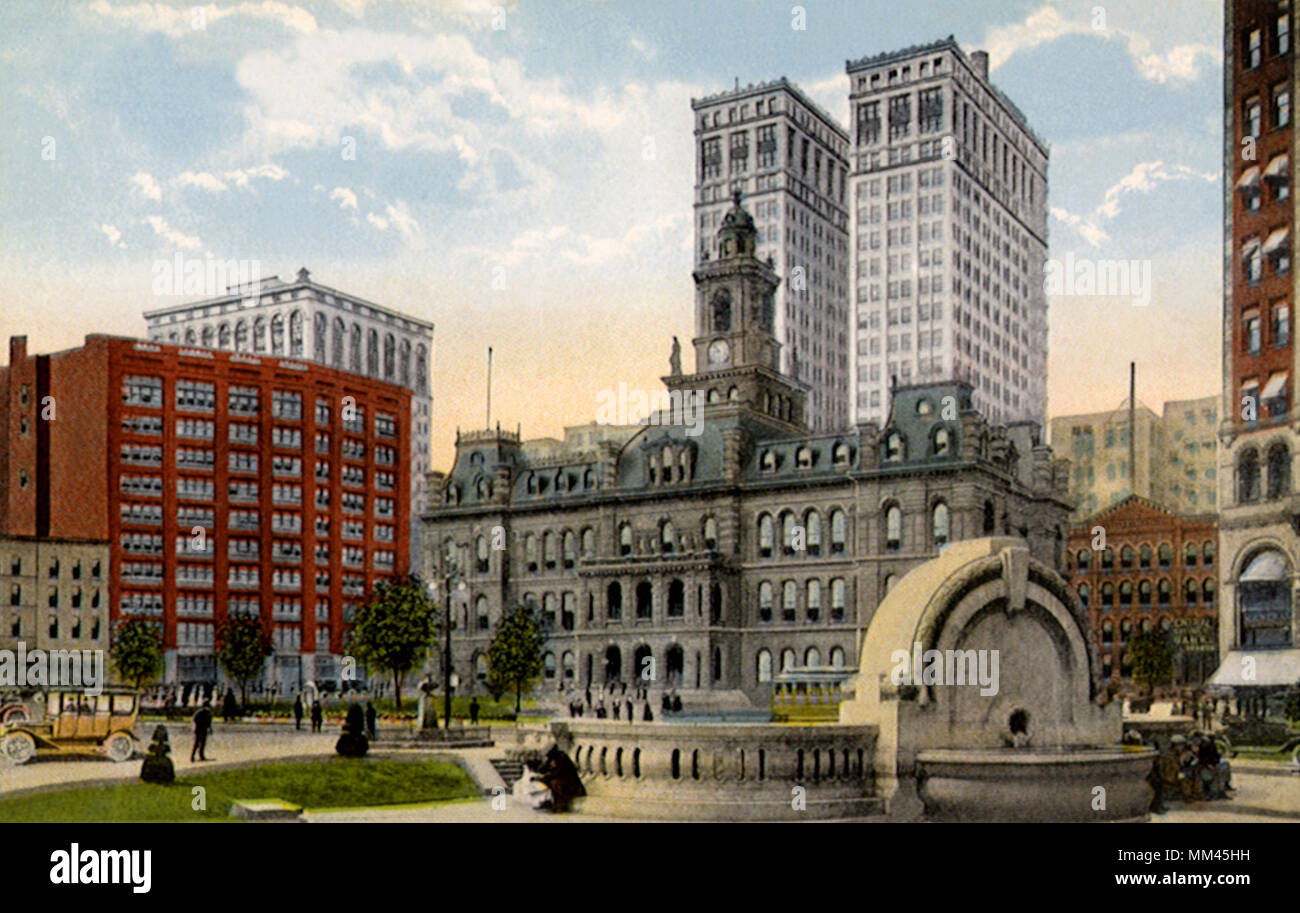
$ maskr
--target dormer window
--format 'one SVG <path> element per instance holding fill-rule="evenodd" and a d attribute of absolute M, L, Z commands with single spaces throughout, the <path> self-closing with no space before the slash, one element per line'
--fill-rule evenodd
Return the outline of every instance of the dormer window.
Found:
<path fill-rule="evenodd" d="M 935 457 L 948 456 L 951 452 L 951 436 L 949 430 L 942 427 L 936 430 L 933 441 L 933 453 Z"/>
<path fill-rule="evenodd" d="M 760 459 L 760 470 L 769 472 L 775 471 L 777 464 L 776 457 L 773 451 L 767 450 L 762 453 Z"/>
<path fill-rule="evenodd" d="M 901 461 L 904 457 L 904 444 L 902 435 L 899 432 L 895 431 L 889 434 L 886 439 L 885 454 L 885 460 L 888 462 Z"/>
<path fill-rule="evenodd" d="M 832 458 L 833 464 L 837 467 L 845 467 L 849 465 L 850 461 L 850 453 L 848 445 L 842 442 L 834 445 L 832 452 Z"/>
<path fill-rule="evenodd" d="M 796 452 L 796 467 L 799 469 L 810 469 L 813 464 L 813 452 L 810 447 L 802 446 Z"/>

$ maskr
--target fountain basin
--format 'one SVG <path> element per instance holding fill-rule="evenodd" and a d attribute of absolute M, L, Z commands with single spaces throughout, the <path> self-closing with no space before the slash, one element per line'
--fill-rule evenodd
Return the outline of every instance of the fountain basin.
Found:
<path fill-rule="evenodd" d="M 1157 753 L 1146 749 L 1134 750 L 1094 748 L 1032 749 L 933 749 L 920 752 L 916 759 L 918 792 L 928 819 L 941 821 L 1052 822 L 1089 822 L 1146 820 L 1153 794 L 1146 780 Z"/>

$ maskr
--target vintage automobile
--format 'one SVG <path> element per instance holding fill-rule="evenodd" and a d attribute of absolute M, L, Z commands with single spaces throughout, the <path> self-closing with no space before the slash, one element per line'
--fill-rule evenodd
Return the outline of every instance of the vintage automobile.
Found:
<path fill-rule="evenodd" d="M 38 754 L 102 754 L 116 762 L 128 761 L 134 754 L 138 739 L 133 729 L 141 706 L 136 690 L 121 688 L 107 688 L 99 695 L 89 695 L 80 690 L 49 690 L 42 701 L 33 701 L 33 706 L 44 711 L 40 718 L 17 720 L 0 724 L 0 754 L 15 764 L 25 764 Z"/>

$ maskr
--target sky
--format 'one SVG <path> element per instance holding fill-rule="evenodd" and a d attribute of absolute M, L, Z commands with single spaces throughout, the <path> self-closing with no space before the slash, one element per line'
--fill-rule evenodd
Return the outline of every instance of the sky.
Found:
<path fill-rule="evenodd" d="M 966 52 L 988 50 L 992 77 L 1049 145 L 1049 258 L 1150 264 L 1150 302 L 1136 306 L 1129 296 L 1049 296 L 1049 415 L 1116 408 L 1127 394 L 1127 363 L 1137 362 L 1139 398 L 1151 406 L 1220 390 L 1222 59 L 1222 5 L 1214 0 L 1052 2 L 1011 0 L 710 1 L 492 0 L 247 0 L 225 4 L 13 0 L 0 5 L 0 183 L 0 339 L 26 333 L 31 352 L 78 346 L 89 332 L 144 336 L 142 312 L 186 300 L 155 284 L 155 264 L 176 257 L 258 261 L 262 275 L 291 276 L 304 265 L 317 281 L 434 322 L 433 467 L 451 468 L 455 429 L 484 427 L 487 347 L 494 347 L 492 419 L 535 438 L 593 419 L 603 390 L 660 390 L 673 336 L 693 337 L 691 98 L 786 75 L 844 124 L 849 121 L 845 61 L 953 35 Z"/>

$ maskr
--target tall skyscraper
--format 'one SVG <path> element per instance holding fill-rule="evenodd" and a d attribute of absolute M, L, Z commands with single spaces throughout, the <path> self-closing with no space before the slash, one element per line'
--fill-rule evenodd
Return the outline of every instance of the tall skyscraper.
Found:
<path fill-rule="evenodd" d="M 1220 609 L 1219 644 L 1222 661 L 1213 682 L 1233 689 L 1248 713 L 1276 709 L 1267 699 L 1300 680 L 1300 650 L 1294 649 L 1298 633 L 1293 593 L 1300 578 L 1300 507 L 1292 488 L 1298 442 L 1290 393 L 1297 355 L 1290 326 L 1290 308 L 1297 288 L 1292 268 L 1294 203 L 1290 198 L 1290 151 L 1295 141 L 1290 110 L 1295 81 L 1291 3 L 1274 0 L 1227 0 L 1225 11 L 1224 59 L 1225 103 L 1223 162 L 1224 190 L 1223 402 L 1220 429 L 1219 501 L 1220 507 Z"/>
<path fill-rule="evenodd" d="M 1047 147 L 1014 104 L 989 81 L 987 53 L 965 55 L 951 36 L 944 40 L 848 62 L 853 139 L 851 174 L 855 257 L 851 283 L 855 311 L 854 400 L 856 420 L 885 423 L 892 377 L 898 385 L 954 378 L 968 382 L 974 388 L 975 406 L 996 424 L 1027 420 L 1044 424 L 1046 412 L 1047 303 L 1043 280 L 1047 233 Z"/>
<path fill-rule="evenodd" d="M 317 283 L 304 267 L 288 283 L 275 276 L 263 278 L 247 287 L 232 287 L 224 295 L 148 311 L 144 314 L 150 341 L 265 356 L 286 356 L 402 385 L 411 391 L 409 453 L 411 477 L 410 510 L 412 542 L 418 552 L 420 529 L 418 519 L 425 509 L 425 479 L 429 468 L 431 396 L 428 382 L 434 324 Z"/>
<path fill-rule="evenodd" d="M 758 258 L 770 261 L 781 281 L 775 296 L 775 336 L 781 344 L 780 372 L 803 383 L 808 389 L 806 417 L 811 430 L 826 431 L 846 428 L 850 422 L 849 381 L 848 214 L 846 203 L 849 139 L 845 130 L 785 78 L 692 100 L 696 141 L 695 230 L 697 266 L 718 257 L 716 237 L 723 218 L 732 207 L 733 190 L 741 190 L 758 227 Z"/>

